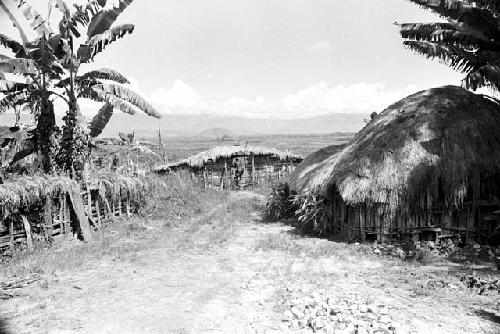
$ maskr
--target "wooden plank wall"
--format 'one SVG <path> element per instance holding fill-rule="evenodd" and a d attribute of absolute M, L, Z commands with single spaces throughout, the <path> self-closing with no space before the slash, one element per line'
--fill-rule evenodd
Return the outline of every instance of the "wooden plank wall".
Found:
<path fill-rule="evenodd" d="M 66 195 L 55 198 L 49 198 L 40 211 L 27 214 L 20 214 L 6 220 L 7 224 L 0 221 L 0 253 L 8 249 L 13 249 L 17 246 L 24 245 L 29 249 L 33 249 L 35 241 L 40 240 L 49 241 L 56 237 L 69 236 L 73 236 L 73 231 L 71 227 L 71 216 L 69 200 Z M 130 201 L 126 198 L 119 198 L 114 200 L 110 198 L 101 198 L 97 189 L 85 189 L 81 193 L 82 198 L 86 215 L 95 231 L 103 227 L 104 220 L 113 220 L 123 215 L 130 216 L 132 212 Z M 6 225 L 6 229 L 1 230 Z"/>
<path fill-rule="evenodd" d="M 486 201 L 478 203 L 464 203 L 463 207 L 451 212 L 442 204 L 437 204 L 429 211 L 411 215 L 397 214 L 391 216 L 383 212 L 380 207 L 363 205 L 352 206 L 348 205 L 338 196 L 333 196 L 330 205 L 330 217 L 331 230 L 344 240 L 379 241 L 402 240 L 421 240 L 427 236 L 436 239 L 450 237 L 455 234 L 461 234 L 469 241 L 484 243 L 489 235 L 496 226 L 484 220 L 484 212 L 492 211 L 491 207 L 500 207 L 500 202 Z"/>
<path fill-rule="evenodd" d="M 282 161 L 276 161 L 276 159 L 268 158 L 258 164 L 255 161 L 254 156 L 248 156 L 247 158 L 246 171 L 239 183 L 251 188 L 258 185 L 266 184 L 270 184 L 285 178 L 296 168 L 292 162 Z M 234 181 L 234 176 L 231 171 L 230 165 L 231 165 L 229 158 L 224 165 L 214 164 L 209 163 L 201 170 L 197 173 L 193 174 L 202 180 L 204 188 L 230 189 L 233 187 Z"/>

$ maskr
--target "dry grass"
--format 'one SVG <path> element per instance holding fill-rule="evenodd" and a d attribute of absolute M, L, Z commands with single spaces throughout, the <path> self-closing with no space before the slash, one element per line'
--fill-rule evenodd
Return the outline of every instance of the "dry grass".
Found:
<path fill-rule="evenodd" d="M 69 236 L 65 239 L 58 239 L 51 248 L 34 252 L 19 252 L 14 254 L 12 258 L 2 264 L 2 275 L 9 276 L 20 276 L 32 273 L 52 274 L 57 271 L 61 271 L 90 266 L 104 257 L 110 257 L 114 260 L 135 260 L 138 252 L 149 248 L 162 247 L 170 241 L 173 228 L 182 227 L 190 228 L 194 221 L 201 224 L 206 223 L 209 219 L 198 218 L 209 214 L 213 208 L 227 199 L 228 193 L 209 190 L 201 190 L 187 175 L 175 174 L 165 178 L 155 180 L 163 182 L 165 186 L 157 188 L 147 199 L 146 205 L 139 214 L 129 219 L 123 218 L 113 221 L 108 221 L 102 230 L 95 233 L 94 238 L 91 242 L 83 243 L 75 240 Z"/>
<path fill-rule="evenodd" d="M 55 197 L 63 193 L 68 192 L 76 182 L 67 177 L 59 176 L 42 175 L 36 176 L 16 176 L 14 178 L 4 180 L 4 183 L 0 185 L 0 204 L 2 211 L 8 213 L 12 212 L 16 213 L 23 207 L 27 208 L 44 202 L 47 196 Z"/>
<path fill-rule="evenodd" d="M 265 252 L 270 251 L 282 251 L 297 257 L 326 258 L 332 258 L 341 261 L 348 261 L 358 258 L 363 257 L 368 259 L 377 257 L 373 255 L 373 251 L 369 244 L 350 244 L 346 243 L 329 241 L 324 239 L 308 238 L 300 237 L 291 233 L 291 232 L 276 234 L 267 234 L 255 241 L 255 250 L 260 250 Z"/>
<path fill-rule="evenodd" d="M 251 213 L 262 210 L 262 201 L 254 196 L 248 196 L 244 193 L 233 193 L 232 197 L 228 192 L 202 189 L 186 174 L 180 173 L 150 180 L 165 184 L 152 192 L 139 214 L 128 219 L 122 218 L 107 222 L 101 231 L 96 232 L 91 242 L 83 243 L 69 236 L 65 239 L 58 239 L 50 249 L 39 249 L 35 252 L 16 252 L 11 259 L 3 263 L 1 277 L 22 276 L 35 273 L 51 275 L 59 271 L 79 269 L 83 270 L 88 269 L 104 258 L 114 261 L 137 261 L 139 252 L 154 248 L 167 248 L 177 251 L 193 248 L 207 249 L 227 242 L 233 234 L 237 224 L 249 222 L 257 218 Z"/>

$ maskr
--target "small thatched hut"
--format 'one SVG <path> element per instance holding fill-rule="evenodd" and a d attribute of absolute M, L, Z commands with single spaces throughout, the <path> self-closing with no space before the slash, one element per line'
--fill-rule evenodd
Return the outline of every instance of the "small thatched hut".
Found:
<path fill-rule="evenodd" d="M 280 151 L 276 149 L 256 146 L 246 146 L 234 145 L 232 146 L 218 146 L 206 151 L 204 151 L 174 163 L 160 166 L 155 169 L 156 173 L 162 174 L 174 171 L 187 171 L 203 179 L 205 186 L 227 188 L 236 183 L 236 186 L 245 185 L 254 185 L 259 183 L 282 178 L 286 176 L 303 160 L 302 156 L 293 154 L 289 152 Z"/>
<path fill-rule="evenodd" d="M 330 232 L 348 240 L 356 239 L 419 238 L 435 238 L 458 233 L 482 241 L 495 226 L 496 222 L 484 218 L 500 208 L 500 107 L 498 102 L 484 96 L 474 94 L 456 86 L 446 86 L 416 93 L 392 105 L 376 116 L 346 146 L 331 146 L 308 157 L 289 178 L 291 189 L 299 193 L 313 193 L 321 196 L 328 210 L 326 215 Z"/>

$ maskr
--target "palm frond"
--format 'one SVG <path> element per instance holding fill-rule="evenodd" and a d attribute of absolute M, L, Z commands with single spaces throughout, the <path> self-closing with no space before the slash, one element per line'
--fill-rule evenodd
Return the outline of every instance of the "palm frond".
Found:
<path fill-rule="evenodd" d="M 52 5 L 54 6 L 62 13 L 65 18 L 67 18 L 71 17 L 71 12 L 69 8 L 66 3 L 62 0 L 55 0 L 54 4 Z"/>
<path fill-rule="evenodd" d="M 473 71 L 467 74 L 467 76 L 463 79 L 462 84 L 466 89 L 470 89 L 475 90 L 482 87 L 489 87 L 497 91 L 500 91 L 500 61 L 485 64 L 484 65 Z"/>
<path fill-rule="evenodd" d="M 112 69 L 106 68 L 102 68 L 96 70 L 90 71 L 81 76 L 76 79 L 76 81 L 91 80 L 109 80 L 117 82 L 122 84 L 126 84 L 130 83 L 127 78 L 118 72 Z"/>
<path fill-rule="evenodd" d="M 148 115 L 157 118 L 161 118 L 161 115 L 156 111 L 154 107 L 138 94 L 127 88 L 119 85 L 113 84 L 99 84 L 92 87 L 93 90 L 97 92 L 101 91 L 115 96 L 121 99 L 130 103 Z"/>
<path fill-rule="evenodd" d="M 405 39 L 420 41 L 437 42 L 452 45 L 462 46 L 468 48 L 500 48 L 500 45 L 492 42 L 486 38 L 480 35 L 474 35 L 474 31 L 463 31 L 459 30 L 460 26 L 455 24 L 447 23 L 407 23 L 403 24 L 399 24 L 400 32 L 401 36 Z"/>
<path fill-rule="evenodd" d="M 65 35 L 65 32 L 69 30 L 77 38 L 81 36 L 80 32 L 78 30 L 78 25 L 85 26 L 89 24 L 92 17 L 97 14 L 102 10 L 101 1 L 95 0 L 89 2 L 83 6 L 78 5 L 74 5 L 76 10 L 69 18 L 61 20 L 59 25 L 59 29 L 62 35 Z"/>
<path fill-rule="evenodd" d="M 445 64 L 458 71 L 463 72 L 467 72 L 474 69 L 477 64 L 478 60 L 476 56 L 470 52 L 460 49 L 459 47 L 422 41 L 404 41 L 403 44 L 408 48 L 430 59 L 438 59 Z"/>
<path fill-rule="evenodd" d="M 105 47 L 118 39 L 123 38 L 127 33 L 130 34 L 134 31 L 134 25 L 130 24 L 124 24 L 112 28 L 100 34 L 93 36 L 86 44 L 82 44 L 79 48 L 77 52 L 78 57 L 82 63 L 86 63 L 93 60 L 96 54 L 103 51 Z"/>
<path fill-rule="evenodd" d="M 500 1 L 498 0 L 470 0 L 467 2 L 472 3 L 472 1 L 475 5 L 476 6 L 482 9 L 490 10 L 498 14 L 500 9 Z"/>
<path fill-rule="evenodd" d="M 97 15 L 93 16 L 90 22 L 88 27 L 87 34 L 88 40 L 99 34 L 101 34 L 110 29 L 113 24 L 116 20 L 119 15 L 134 1 L 132 0 L 118 0 L 118 6 L 107 10 L 100 11 Z"/>
<path fill-rule="evenodd" d="M 16 106 L 20 106 L 25 103 L 29 101 L 32 97 L 25 91 L 19 91 L 21 92 L 17 92 L 4 96 L 0 101 L 0 113 L 3 113 L 14 108 Z"/>
<path fill-rule="evenodd" d="M 11 92 L 20 91 L 27 88 L 30 85 L 23 83 L 16 82 L 10 80 L 0 79 L 0 93 L 7 93 Z"/>
<path fill-rule="evenodd" d="M 14 53 L 16 58 L 24 58 L 26 57 L 26 53 L 24 48 L 22 44 L 14 40 L 3 34 L 0 34 L 0 45 L 10 50 Z"/>
<path fill-rule="evenodd" d="M 26 0 L 19 0 L 19 7 L 22 13 L 26 19 L 30 22 L 30 26 L 38 33 L 40 37 L 47 37 L 52 36 L 53 32 L 48 23 Z"/>
<path fill-rule="evenodd" d="M 107 124 L 112 116 L 114 107 L 110 104 L 109 103 L 105 103 L 98 112 L 93 118 L 89 125 L 90 135 L 92 137 L 96 137 L 101 134 Z"/>
<path fill-rule="evenodd" d="M 105 92 L 104 90 L 90 88 L 83 91 L 79 94 L 79 97 L 86 98 L 90 99 L 97 102 L 105 102 L 111 105 L 115 108 L 125 113 L 132 115 L 136 114 L 136 109 L 130 104 L 118 97 L 114 95 Z"/>
<path fill-rule="evenodd" d="M 466 24 L 478 34 L 484 35 L 489 39 L 493 39 L 498 38 L 497 31 L 497 21 L 491 11 L 487 9 L 478 7 L 472 2 L 460 0 L 408 0 L 445 18 L 453 20 Z"/>

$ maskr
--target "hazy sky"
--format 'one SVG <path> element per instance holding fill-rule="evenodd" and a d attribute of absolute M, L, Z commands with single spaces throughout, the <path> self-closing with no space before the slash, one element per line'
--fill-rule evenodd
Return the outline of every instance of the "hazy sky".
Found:
<path fill-rule="evenodd" d="M 162 113 L 218 113 L 258 117 L 303 117 L 338 112 L 362 112 L 379 111 L 390 103 L 415 91 L 445 84 L 459 84 L 461 75 L 434 61 L 428 60 L 405 49 L 394 22 L 436 21 L 437 17 L 404 0 L 136 0 L 125 12 L 118 22 L 136 24 L 134 33 L 108 47 L 90 67 L 110 67 L 121 72 L 133 80 L 133 87 L 149 98 Z M 0 30 L 16 35 L 2 14 Z M 32 5 L 43 12 L 47 5 L 47 0 L 31 0 Z M 86 110 L 93 109 L 91 104 L 83 104 Z"/>

